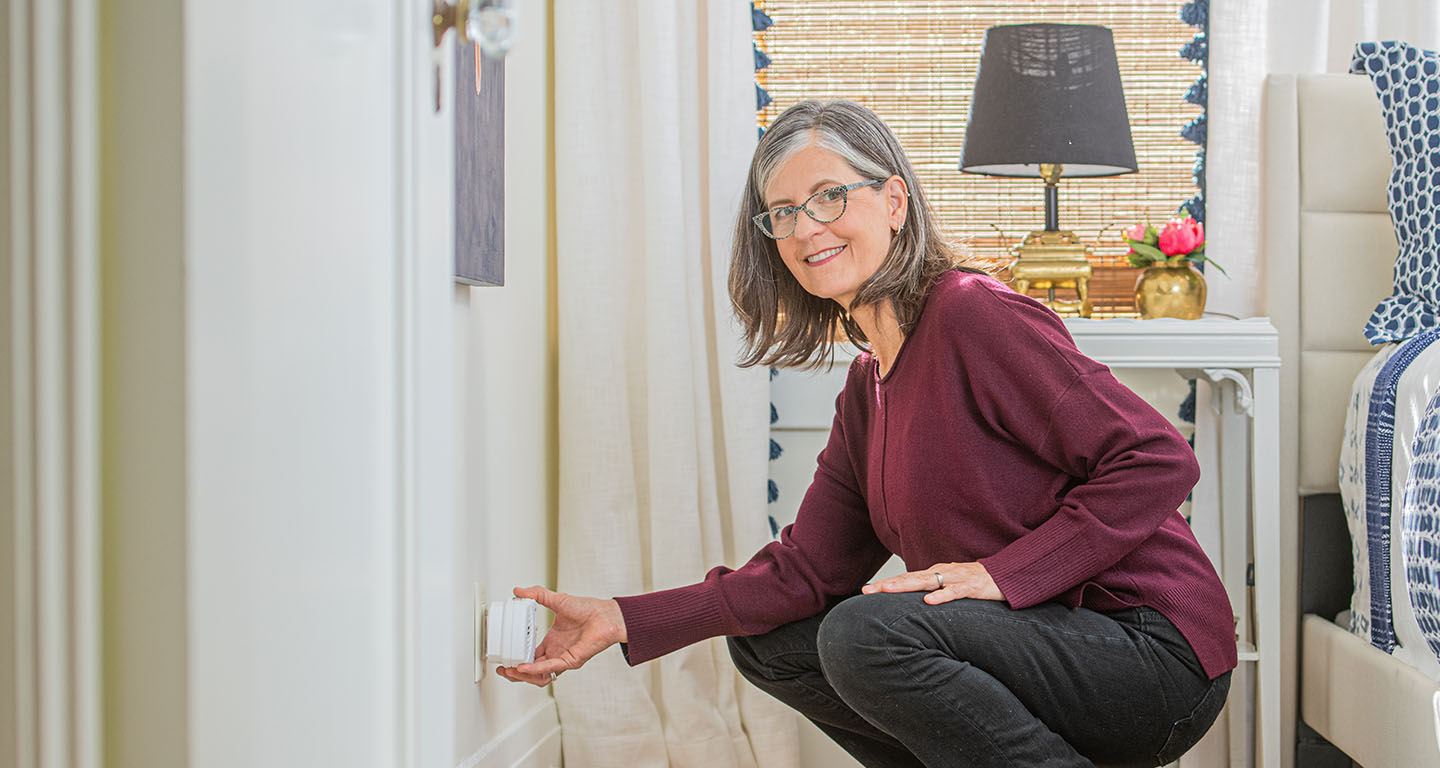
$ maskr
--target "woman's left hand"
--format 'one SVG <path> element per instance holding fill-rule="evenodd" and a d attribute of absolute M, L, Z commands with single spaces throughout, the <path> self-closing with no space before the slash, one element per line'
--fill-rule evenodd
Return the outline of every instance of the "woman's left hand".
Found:
<path fill-rule="evenodd" d="M 936 605 L 962 598 L 968 598 L 1001 601 L 1005 599 L 993 579 L 983 565 L 977 562 L 961 563 L 940 563 L 922 571 L 909 572 L 865 585 L 861 591 L 863 595 L 884 592 L 902 592 L 925 591 L 930 593 L 924 596 L 925 602 Z"/>

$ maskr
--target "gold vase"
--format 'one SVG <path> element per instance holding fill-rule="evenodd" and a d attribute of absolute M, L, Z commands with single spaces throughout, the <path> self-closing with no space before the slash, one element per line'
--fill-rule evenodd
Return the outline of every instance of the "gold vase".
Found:
<path fill-rule="evenodd" d="M 1202 316 L 1206 299 L 1206 284 L 1203 275 L 1195 269 L 1192 262 L 1185 261 L 1175 265 L 1156 264 L 1145 269 L 1137 281 L 1135 291 L 1136 304 L 1142 319 L 1166 317 L 1185 319 L 1198 319 Z"/>

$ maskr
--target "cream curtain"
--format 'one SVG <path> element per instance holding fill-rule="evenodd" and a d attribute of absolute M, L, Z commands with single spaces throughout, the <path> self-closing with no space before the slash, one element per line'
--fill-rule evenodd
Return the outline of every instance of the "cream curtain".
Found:
<path fill-rule="evenodd" d="M 1277 24 L 1270 53 L 1272 72 L 1347 72 L 1355 42 L 1376 40 L 1401 40 L 1432 49 L 1440 45 L 1440 4 L 1433 0 L 1274 0 L 1272 15 L 1278 22 L 1290 19 L 1303 20 L 1300 30 L 1288 30 Z"/>
<path fill-rule="evenodd" d="M 554 40 L 559 415 L 559 590 L 604 598 L 698 582 L 712 565 L 742 563 L 770 537 L 765 515 L 768 450 L 768 376 L 764 370 L 735 368 L 738 335 L 726 293 L 728 255 L 739 198 L 757 136 L 749 3 L 730 0 L 695 2 L 558 0 L 555 5 Z M 632 670 L 614 648 L 556 684 L 565 760 L 570 768 L 738 767 L 785 768 L 798 764 L 796 715 L 738 678 L 722 640 L 715 638 Z"/>
<path fill-rule="evenodd" d="M 1261 261 L 1259 248 L 1261 224 L 1260 177 L 1261 98 L 1264 79 L 1267 73 L 1347 72 L 1354 43 L 1366 40 L 1403 40 L 1431 49 L 1440 48 L 1440 0 L 1210 0 L 1209 114 L 1207 228 L 1211 249 L 1231 274 L 1231 279 L 1211 279 L 1209 309 L 1244 316 L 1263 314 Z"/>
<path fill-rule="evenodd" d="M 1261 314 L 1262 274 L 1258 243 L 1260 227 L 1259 180 L 1260 106 L 1266 67 L 1268 4 L 1279 0 L 1211 0 L 1210 13 L 1206 225 L 1209 252 L 1217 257 L 1231 276 L 1208 280 L 1211 293 L 1207 309 L 1244 317 Z"/>

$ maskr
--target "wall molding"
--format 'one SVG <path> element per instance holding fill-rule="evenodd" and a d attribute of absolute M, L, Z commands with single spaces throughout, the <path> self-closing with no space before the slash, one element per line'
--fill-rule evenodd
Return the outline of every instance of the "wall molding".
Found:
<path fill-rule="evenodd" d="M 12 586 L 13 643 L 6 664 L 14 664 L 13 691 L 3 691 L 15 704 L 6 730 L 13 730 L 15 764 L 23 768 L 89 768 L 101 764 L 99 430 L 98 91 L 96 3 L 92 0 L 65 3 L 13 0 L 8 4 L 8 201 L 9 355 L 4 403 L 12 429 L 7 468 L 13 524 L 12 550 L 0 562 L 10 569 L 2 583 Z"/>
<path fill-rule="evenodd" d="M 554 698 L 547 697 L 543 702 L 535 706 L 516 722 L 504 730 L 479 750 L 460 763 L 456 768 L 559 768 L 561 764 L 561 730 Z"/>
<path fill-rule="evenodd" d="M 444 67 L 438 71 L 433 46 L 433 28 L 427 3 L 394 2 L 393 92 L 395 185 L 392 198 L 394 215 L 393 318 L 395 459 L 395 582 L 398 598 L 395 628 L 397 635 L 397 765 L 413 768 L 449 764 L 455 755 L 454 656 L 451 605 L 454 578 L 455 472 L 453 364 L 451 295 L 454 269 L 453 131 L 451 98 L 443 100 L 444 110 L 435 111 L 436 76 L 454 74 Z M 445 51 L 459 42 L 453 33 L 444 40 Z"/>

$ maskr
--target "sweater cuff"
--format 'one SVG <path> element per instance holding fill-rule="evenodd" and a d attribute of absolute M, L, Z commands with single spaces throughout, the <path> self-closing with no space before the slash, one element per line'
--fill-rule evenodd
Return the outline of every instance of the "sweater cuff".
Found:
<path fill-rule="evenodd" d="M 1011 543 L 994 555 L 980 560 L 1011 607 L 1021 609 L 1044 602 L 1072 588 L 1102 570 L 1094 551 L 1086 542 L 1079 527 L 1068 517 L 1062 514 L 1051 518 L 1039 527 Z"/>
<path fill-rule="evenodd" d="M 704 582 L 684 587 L 625 597 L 616 597 L 624 619 L 628 642 L 622 645 L 622 652 L 628 664 L 635 666 L 704 639 L 726 634 L 727 623 L 719 597 L 709 584 Z"/>

